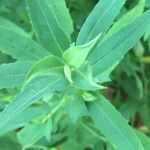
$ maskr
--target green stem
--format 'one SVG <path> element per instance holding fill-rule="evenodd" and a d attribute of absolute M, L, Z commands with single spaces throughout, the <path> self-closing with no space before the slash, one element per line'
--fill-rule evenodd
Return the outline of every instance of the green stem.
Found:
<path fill-rule="evenodd" d="M 64 99 L 50 112 L 42 121 L 43 124 L 45 122 L 53 115 L 66 103 L 66 99 Z"/>

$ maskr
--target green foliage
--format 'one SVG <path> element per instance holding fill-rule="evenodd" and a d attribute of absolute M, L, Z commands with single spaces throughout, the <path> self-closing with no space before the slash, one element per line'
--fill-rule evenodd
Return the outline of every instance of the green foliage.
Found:
<path fill-rule="evenodd" d="M 147 25 L 149 22 L 149 17 L 150 11 L 146 11 L 142 16 L 138 18 L 131 24 L 120 30 L 106 41 L 101 44 L 93 51 L 88 60 L 91 62 L 92 70 L 93 68 L 93 74 L 95 75 L 99 75 L 97 74 L 101 73 L 110 67 L 122 58 L 122 56 L 124 56 L 128 50 L 132 48 L 132 46 L 136 44 L 137 40 L 144 34 L 145 30 L 146 27 L 147 29 Z M 134 39 L 133 37 L 134 35 Z M 121 48 L 121 52 L 120 50 Z"/>
<path fill-rule="evenodd" d="M 99 33 L 103 33 L 107 31 L 107 30 L 111 25 L 114 19 L 118 14 L 119 11 L 125 2 L 125 0 L 119 0 L 121 1 L 116 0 L 112 0 L 111 2 L 108 0 L 104 0 L 101 2 L 100 0 L 98 3 L 95 7 L 94 9 L 85 22 L 80 32 L 77 40 L 77 44 L 82 44 L 87 42 L 95 38 L 98 34 Z"/>
<path fill-rule="evenodd" d="M 7 88 L 21 86 L 23 83 L 26 77 L 26 75 L 29 71 L 33 64 L 32 62 L 27 62 L 29 61 L 24 62 L 22 61 L 18 61 L 18 62 L 7 64 L 0 65 L 0 77 L 1 75 L 0 82 L 0 88 Z"/>
<path fill-rule="evenodd" d="M 12 23 L 8 25 L 1 25 L 0 28 L 0 33 L 1 31 L 0 38 L 0 48 L 1 52 L 5 53 L 6 54 L 10 55 L 14 58 L 18 60 L 24 61 L 28 60 L 32 61 L 36 61 L 49 54 L 44 48 L 34 41 L 27 35 L 22 31 L 20 32 L 21 29 L 19 29 L 16 33 L 17 28 L 19 28 L 20 27 L 15 27 L 16 28 L 12 29 L 13 26 L 16 26 Z"/>
<path fill-rule="evenodd" d="M 141 144 L 138 138 L 132 129 L 128 127 L 126 120 L 124 120 L 121 116 L 109 103 L 109 102 L 102 97 L 99 97 L 98 100 L 88 104 L 88 108 L 92 118 L 97 126 L 105 136 L 115 145 L 117 149 L 127 150 L 125 149 L 137 150 L 141 150 L 143 149 Z"/>
<path fill-rule="evenodd" d="M 61 56 L 64 50 L 66 50 L 69 46 L 70 43 L 68 35 L 68 29 L 70 30 L 70 27 L 72 31 L 71 20 L 68 16 L 69 16 L 66 11 L 67 11 L 65 6 L 63 0 L 59 0 L 59 2 L 43 0 L 33 1 L 35 0 L 27 0 L 28 10 L 28 11 L 30 15 L 31 22 L 35 31 L 35 33 L 39 42 L 48 50 L 52 52 L 52 54 L 59 56 Z M 58 7 L 61 5 L 65 11 L 61 12 L 58 12 L 63 10 L 62 9 Z M 65 27 L 65 29 L 68 28 L 67 30 L 64 31 L 64 25 Z M 62 25 L 62 20 L 60 19 L 64 19 Z M 59 5 L 56 4 L 59 3 Z M 36 2 L 36 6 L 35 4 Z M 56 10 L 56 14 L 55 12 Z M 61 17 L 60 15 L 61 13 Z M 58 18 L 57 16 L 58 14 Z M 65 25 L 64 24 L 65 21 Z"/>
<path fill-rule="evenodd" d="M 63 57 L 65 62 L 72 67 L 77 68 L 81 66 L 85 61 L 88 54 L 93 47 L 97 42 L 99 39 L 101 35 L 101 34 L 99 35 L 88 43 L 80 46 L 71 46 L 68 50 L 64 52 Z"/>
<path fill-rule="evenodd" d="M 150 146 L 149 141 L 150 126 L 149 117 L 150 113 L 149 104 L 150 95 L 148 91 L 150 84 L 150 74 L 149 70 L 150 56 L 150 19 L 149 0 L 134 0 L 130 1 L 120 0 L 85 0 L 45 0 L 0 0 L 0 112 L 0 150 L 27 150 L 31 149 L 40 150 L 77 150 L 148 150 Z M 128 52 L 131 48 L 133 52 Z M 142 35 L 145 38 L 141 39 Z"/>

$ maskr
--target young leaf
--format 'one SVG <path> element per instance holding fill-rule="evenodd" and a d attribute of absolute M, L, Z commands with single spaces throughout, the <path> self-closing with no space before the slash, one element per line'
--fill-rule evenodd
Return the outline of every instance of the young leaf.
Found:
<path fill-rule="evenodd" d="M 87 102 L 89 102 L 93 101 L 97 99 L 95 96 L 88 92 L 84 92 L 82 95 L 83 100 Z"/>
<path fill-rule="evenodd" d="M 54 1 L 44 0 L 26 0 L 27 2 L 28 10 L 30 19 L 36 34 L 37 38 L 42 45 L 53 54 L 57 56 L 62 56 L 63 51 L 67 49 L 70 45 L 70 43 L 69 39 L 60 26 L 58 20 L 57 13 L 54 12 L 53 4 L 55 6 Z"/>
<path fill-rule="evenodd" d="M 113 22 L 113 21 L 117 15 L 118 15 L 119 11 L 125 2 L 125 0 L 102 0 L 98 2 L 98 3 L 85 22 L 81 30 L 77 39 L 77 45 L 85 44 L 86 43 L 93 39 L 100 33 L 104 33 L 110 27 Z"/>
<path fill-rule="evenodd" d="M 118 150 L 144 150 L 142 146 L 141 142 L 137 136 L 136 135 L 133 129 L 128 125 L 126 120 L 124 120 L 122 116 L 120 114 L 105 98 L 101 96 L 97 101 L 87 103 L 87 107 L 91 116 L 97 127 L 106 138 L 115 145 Z"/>
<path fill-rule="evenodd" d="M 64 64 L 62 60 L 57 57 L 53 55 L 49 55 L 51 56 L 47 56 L 40 60 L 36 62 L 34 66 L 33 66 L 28 74 L 27 78 L 30 78 L 32 75 L 37 74 L 48 72 L 52 72 L 52 70 L 55 71 L 60 68 L 64 66 Z"/>
<path fill-rule="evenodd" d="M 44 76 L 39 76 L 30 81 L 26 87 L 17 95 L 11 103 L 7 105 L 7 106 L 0 114 L 0 130 L 12 119 L 18 114 L 28 107 L 32 104 L 39 100 L 40 99 L 45 95 L 51 92 L 63 90 L 62 89 L 67 86 L 68 82 L 62 76 L 58 75 L 54 74 L 56 75 L 51 74 L 53 75 L 48 74 L 50 75 Z"/>
<path fill-rule="evenodd" d="M 73 83 L 72 77 L 70 76 L 72 76 L 71 69 L 68 65 L 65 65 L 64 68 L 64 73 L 66 77 L 70 83 Z"/>
<path fill-rule="evenodd" d="M 0 27 L 0 51 L 9 55 L 10 55 L 18 60 L 24 61 L 28 60 L 32 61 L 36 61 L 50 54 L 48 51 L 47 51 L 37 43 L 33 41 L 30 37 L 22 35 L 15 31 L 16 29 L 15 30 L 7 28 Z"/>
<path fill-rule="evenodd" d="M 88 43 L 80 46 L 71 46 L 68 50 L 64 52 L 63 57 L 65 62 L 69 65 L 73 67 L 77 68 L 84 63 L 85 60 L 88 54 L 93 47 L 99 39 L 101 35 L 100 33 L 99 35 Z"/>
<path fill-rule="evenodd" d="M 19 61 L 17 62 L 8 64 L 4 64 L 0 65 L 0 89 L 3 88 L 8 88 L 12 87 L 10 88 L 16 87 L 21 85 L 25 79 L 28 72 L 33 64 L 33 62 L 27 62 L 29 61 L 23 62 Z"/>
<path fill-rule="evenodd" d="M 96 85 L 96 81 L 95 83 L 92 76 L 92 72 L 91 67 L 90 67 L 88 62 L 84 62 L 86 63 L 84 64 L 77 69 L 72 72 L 72 81 L 73 81 L 72 85 L 79 89 L 86 90 L 98 90 L 103 88 L 103 87 L 97 84 Z"/>
<path fill-rule="evenodd" d="M 93 52 L 88 59 L 90 61 L 92 68 L 94 77 L 95 76 L 96 76 L 104 71 L 108 68 L 115 64 L 118 60 L 119 62 L 123 56 L 127 53 L 129 49 L 131 49 L 142 36 L 144 33 L 149 23 L 150 13 L 150 11 L 148 11 L 143 14 L 143 15 L 139 17 L 131 24 L 122 29 L 113 35 L 107 40 L 97 47 Z"/>

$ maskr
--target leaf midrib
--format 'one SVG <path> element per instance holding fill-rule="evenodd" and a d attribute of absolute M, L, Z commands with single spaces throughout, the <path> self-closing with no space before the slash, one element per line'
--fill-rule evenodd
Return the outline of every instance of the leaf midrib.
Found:
<path fill-rule="evenodd" d="M 54 35 L 53 31 L 52 31 L 47 19 L 47 17 L 44 12 L 41 5 L 41 1 L 38 0 L 37 3 L 38 1 L 39 7 L 43 15 L 44 19 L 46 22 L 47 23 L 50 35 L 52 35 L 56 44 L 57 44 L 58 48 L 61 53 L 62 55 L 63 53 L 63 51 L 62 51 L 60 46 L 57 41 L 56 37 Z M 48 6 L 47 2 L 47 0 L 45 1 Z"/>
<path fill-rule="evenodd" d="M 51 86 L 62 79 L 62 77 L 58 79 L 54 81 L 54 82 L 47 86 L 46 87 L 35 94 L 28 98 L 29 99 L 22 104 L 24 105 L 19 106 L 21 107 L 19 107 L 13 112 L 9 114 L 8 115 L 9 119 L 7 119 L 7 121 L 2 124 L 4 125 L 0 125 L 0 129 L 8 122 L 13 118 L 14 114 L 16 115 L 21 112 L 22 108 L 23 107 L 25 107 L 23 106 L 25 105 L 34 97 L 46 90 Z M 12 116 L 11 118 L 9 117 Z M 19 109 L 20 111 L 18 111 Z M 45 80 L 46 80 L 46 79 L 45 78 Z M 23 108 L 24 109 L 26 108 Z M 5 110 L 4 109 L 4 111 L 5 111 Z M 20 109 L 21 109 L 21 110 L 20 110 Z"/>
<path fill-rule="evenodd" d="M 0 41 L 0 42 L 4 42 L 3 41 L 7 43 L 9 44 L 7 45 L 11 45 L 15 47 L 20 49 L 28 54 L 33 57 L 37 60 L 42 59 L 40 57 L 31 53 L 26 49 L 16 44 L 11 42 L 11 43 L 8 41 L 3 39 L 1 40 Z M 11 54 L 8 52 L 4 50 L 2 50 L 3 52 L 13 56 L 16 57 L 16 53 L 15 55 Z"/>
<path fill-rule="evenodd" d="M 69 41 L 70 41 L 69 35 L 68 37 L 67 35 L 64 31 L 59 22 L 59 20 L 54 11 L 53 7 L 50 5 L 49 4 L 46 0 L 48 6 L 52 9 L 51 10 L 53 13 L 55 17 L 57 23 L 62 33 L 64 33 L 64 34 Z M 63 52 L 62 51 L 62 53 L 63 53 Z"/>
<path fill-rule="evenodd" d="M 97 21 L 90 32 L 90 33 L 87 38 L 86 43 L 88 41 L 94 30 L 96 26 L 104 16 L 109 10 L 115 2 L 117 0 L 113 0 L 110 6 L 106 9 L 102 15 Z"/>
<path fill-rule="evenodd" d="M 104 57 L 107 57 L 113 53 L 114 53 L 114 52 L 118 46 L 119 47 L 122 43 L 122 42 L 126 42 L 128 40 L 127 36 L 128 38 L 131 33 L 128 34 L 128 36 L 127 34 L 125 38 L 121 40 L 119 44 L 117 44 L 113 47 L 111 53 L 110 51 L 106 54 L 103 56 L 99 58 L 99 60 L 92 65 L 91 66 L 93 69 L 94 67 L 94 66 L 98 64 L 100 62 L 101 62 Z M 137 30 L 135 27 L 132 31 L 132 33 L 135 33 Z M 139 25 L 138 24 L 138 26 L 139 26 Z"/>
<path fill-rule="evenodd" d="M 132 148 L 135 149 L 135 147 L 133 145 L 125 135 L 124 137 L 124 135 L 121 131 L 113 122 L 107 115 L 103 110 L 103 108 L 102 110 L 96 102 L 93 102 L 97 107 L 103 114 L 112 125 L 122 136 L 129 144 L 129 146 L 130 144 Z M 122 140 L 123 140 L 123 139 L 122 138 Z"/>

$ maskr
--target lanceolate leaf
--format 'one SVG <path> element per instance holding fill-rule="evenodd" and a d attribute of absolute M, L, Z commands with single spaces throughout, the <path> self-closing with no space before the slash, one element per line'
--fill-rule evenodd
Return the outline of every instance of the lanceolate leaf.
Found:
<path fill-rule="evenodd" d="M 63 51 L 67 49 L 69 47 L 70 43 L 69 39 L 60 26 L 58 20 L 57 15 L 54 11 L 54 9 L 52 5 L 50 4 L 54 2 L 54 1 L 50 3 L 48 0 L 27 0 L 28 10 L 31 21 L 37 37 L 40 43 L 48 50 L 55 55 L 60 56 L 62 55 Z"/>
<path fill-rule="evenodd" d="M 120 19 L 115 23 L 114 24 L 110 29 L 104 38 L 103 41 L 105 40 L 113 34 L 120 30 L 122 28 L 123 28 L 134 21 L 135 19 L 141 15 L 144 9 L 145 4 L 145 0 L 140 0 L 138 4 L 139 5 L 136 5 L 133 9 L 128 12 Z"/>
<path fill-rule="evenodd" d="M 136 135 L 133 129 L 128 125 L 126 120 L 123 119 L 123 118 L 117 110 L 103 97 L 98 97 L 100 98 L 96 101 L 87 103 L 87 107 L 91 116 L 97 127 L 106 138 L 115 145 L 118 150 L 144 150 L 142 146 L 141 142 L 137 136 Z"/>
<path fill-rule="evenodd" d="M 19 86 L 22 84 L 25 79 L 26 76 L 28 72 L 32 66 L 33 64 L 33 62 L 27 62 L 29 61 L 24 62 L 20 62 L 20 61 L 18 62 L 7 64 L 0 65 L 0 88 L 7 88 Z"/>
<path fill-rule="evenodd" d="M 119 11 L 125 2 L 125 0 L 100 0 L 85 22 L 79 34 L 77 41 L 77 45 L 80 45 L 88 42 L 96 37 L 99 33 L 103 33 L 110 27 L 113 22 L 113 21 L 117 15 L 118 15 Z"/>
<path fill-rule="evenodd" d="M 25 126 L 28 122 L 41 116 L 42 115 L 46 115 L 49 111 L 50 110 L 46 106 L 42 105 L 43 106 L 30 107 L 23 111 L 19 114 L 17 115 L 9 122 L 2 128 L 1 128 L 0 132 L 0 136 L 15 129 Z"/>
<path fill-rule="evenodd" d="M 30 106 L 30 105 L 34 103 L 38 100 L 40 99 L 45 95 L 51 92 L 58 91 L 62 90 L 68 83 L 62 76 L 52 75 L 49 74 L 48 76 L 39 76 L 35 78 L 16 96 L 12 102 L 8 105 L 7 106 L 0 115 L 0 130 L 12 119 L 26 108 Z"/>
<path fill-rule="evenodd" d="M 93 75 L 95 76 L 101 73 L 121 59 L 128 51 L 130 49 L 135 45 L 137 41 L 141 38 L 145 31 L 149 23 L 150 11 L 146 11 L 142 16 L 138 18 L 131 24 L 122 29 L 113 35 L 107 40 L 95 49 L 88 59 L 90 61 L 93 71 Z"/>
<path fill-rule="evenodd" d="M 36 61 L 46 56 L 51 53 L 47 51 L 37 43 L 33 41 L 30 37 L 22 35 L 17 32 L 16 33 L 16 28 L 14 31 L 13 29 L 0 27 L 0 51 L 9 55 L 10 55 L 15 58 L 19 60 L 25 61 L 27 60 Z"/>
<path fill-rule="evenodd" d="M 53 8 L 53 11 L 57 19 L 59 25 L 67 35 L 68 37 L 69 39 L 70 37 L 70 36 L 73 32 L 74 28 L 73 30 L 73 23 L 71 17 L 69 13 L 69 9 L 67 8 L 64 0 L 49 0 L 48 3 L 48 4 L 51 8 L 52 10 Z"/>
<path fill-rule="evenodd" d="M 26 36 L 28 36 L 28 34 L 22 29 L 16 25 L 12 22 L 4 18 L 0 18 L 0 28 L 11 29 L 13 30 L 19 34 Z"/>

